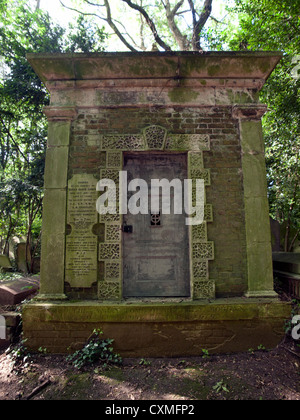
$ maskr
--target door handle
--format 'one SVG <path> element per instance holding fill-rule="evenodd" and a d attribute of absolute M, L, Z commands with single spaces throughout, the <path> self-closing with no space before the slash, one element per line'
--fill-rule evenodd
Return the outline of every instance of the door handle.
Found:
<path fill-rule="evenodd" d="M 122 229 L 124 233 L 133 233 L 133 227 L 132 225 L 128 225 L 126 224 L 128 223 L 124 222 Z"/>

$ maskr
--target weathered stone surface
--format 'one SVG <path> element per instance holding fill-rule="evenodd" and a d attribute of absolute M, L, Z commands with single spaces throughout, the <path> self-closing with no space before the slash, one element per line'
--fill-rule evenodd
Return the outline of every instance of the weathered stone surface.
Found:
<path fill-rule="evenodd" d="M 217 300 L 213 303 L 202 302 L 197 303 L 131 304 L 110 305 L 96 303 L 42 304 L 31 304 L 26 306 L 23 311 L 24 333 L 29 348 L 35 349 L 42 345 L 50 352 L 57 353 L 66 352 L 69 346 L 71 351 L 82 347 L 85 341 L 90 335 L 94 328 L 101 328 L 104 332 L 104 336 L 115 339 L 114 348 L 124 357 L 162 357 L 199 356 L 204 348 L 211 353 L 225 353 L 235 351 L 244 351 L 262 344 L 267 348 L 275 347 L 282 340 L 284 321 L 290 317 L 290 305 L 268 299 L 254 300 L 250 303 L 242 299 Z"/>
<path fill-rule="evenodd" d="M 210 52 L 198 53 L 172 52 L 170 53 L 113 53 L 79 54 L 28 54 L 27 58 L 43 81 L 68 80 L 90 80 L 109 79 L 156 78 L 171 79 L 180 76 L 185 78 L 218 79 L 236 78 L 245 79 L 261 79 L 266 80 L 282 56 L 280 53 L 257 52 L 228 52 L 220 53 Z"/>
<path fill-rule="evenodd" d="M 12 267 L 9 257 L 5 255 L 0 255 L 0 271 L 1 269 L 8 270 L 12 268 Z"/>
<path fill-rule="evenodd" d="M 0 349 L 5 348 L 7 348 L 13 341 L 16 334 L 16 330 L 19 325 L 21 317 L 19 316 L 21 315 L 16 312 L 4 312 L 0 314 Z"/>
<path fill-rule="evenodd" d="M 30 249 L 29 250 L 25 242 L 21 242 L 16 245 L 16 260 L 18 271 L 25 273 L 27 273 L 28 269 L 27 264 L 31 264 L 31 260 Z M 27 251 L 27 256 L 26 254 Z"/>
<path fill-rule="evenodd" d="M 62 147 L 51 147 L 47 149 L 46 155 L 45 178 L 45 188 L 52 189 L 59 189 L 66 188 L 67 184 L 68 157 L 68 147 L 60 146 Z"/>
<path fill-rule="evenodd" d="M 272 259 L 271 232 L 269 222 L 269 212 L 267 196 L 266 167 L 263 148 L 261 125 L 261 121 L 246 121 L 240 118 L 241 145 L 242 147 L 242 163 L 244 194 L 245 220 L 247 252 L 248 286 L 247 297 L 268 296 L 275 295 L 273 282 Z"/>
<path fill-rule="evenodd" d="M 66 239 L 66 266 L 65 281 L 72 287 L 91 287 L 92 284 L 97 282 L 97 268 L 98 238 L 93 232 L 93 227 L 98 223 L 98 215 L 96 211 L 97 192 L 96 187 L 97 182 L 96 178 L 88 174 L 77 174 L 72 177 L 68 184 L 68 201 L 67 222 L 71 228 L 71 232 Z"/>
<path fill-rule="evenodd" d="M 43 212 L 43 216 L 42 237 L 47 239 L 42 241 L 41 260 L 41 286 L 40 293 L 43 295 L 52 295 L 62 296 L 64 289 L 64 272 L 65 250 L 65 236 L 66 222 L 65 218 L 66 210 L 66 191 L 57 189 L 47 189 L 45 192 Z"/>
<path fill-rule="evenodd" d="M 41 296 L 48 300 L 46 312 L 43 305 L 28 308 L 25 324 L 32 347 L 46 341 L 55 352 L 71 344 L 77 347 L 95 326 L 103 327 L 115 340 L 126 355 L 173 355 L 196 354 L 202 348 L 218 351 L 245 349 L 262 343 L 263 335 L 272 346 L 281 334 L 277 334 L 285 309 L 272 301 L 254 301 L 246 305 L 230 300 L 223 305 L 203 303 L 205 298 L 249 296 L 274 296 L 263 140 L 260 120 L 267 108 L 259 102 L 259 91 L 282 55 L 275 53 L 177 53 L 120 53 L 55 55 L 29 55 L 29 60 L 51 93 L 51 104 L 44 110 L 50 122 L 45 182 L 46 188 L 43 234 Z M 189 282 L 191 293 L 188 299 L 203 299 L 181 305 L 176 302 L 165 305 L 115 305 L 124 298 L 123 278 L 126 264 L 122 229 L 123 217 L 119 214 L 97 216 L 92 189 L 100 178 L 115 179 L 119 194 L 118 172 L 124 168 L 127 154 L 155 154 L 186 154 L 189 178 L 205 180 L 205 222 L 202 229 L 189 229 L 189 266 L 191 275 L 184 280 Z M 83 300 L 78 306 L 51 305 L 50 301 L 66 294 L 69 298 Z M 86 177 L 93 180 L 82 194 L 78 181 Z M 88 299 L 110 302 L 110 305 L 89 304 Z M 166 239 L 174 238 L 175 228 Z M 191 196 L 195 200 L 195 188 Z"/>
<path fill-rule="evenodd" d="M 4 316 L 2 315 L 0 315 L 0 344 L 2 340 L 6 340 L 6 321 Z"/>
<path fill-rule="evenodd" d="M 22 279 L 11 281 L 0 285 L 0 305 L 14 305 L 18 304 L 24 300 L 29 296 L 35 294 L 39 289 L 39 280 L 26 278 L 22 278 Z"/>
<path fill-rule="evenodd" d="M 41 79 L 45 81 L 51 93 L 51 105 L 56 112 L 58 107 L 65 109 L 79 106 L 83 107 L 150 106 L 172 106 L 177 105 L 184 106 L 230 106 L 238 104 L 256 104 L 258 100 L 258 93 L 274 67 L 281 58 L 281 54 L 256 52 L 216 53 L 212 52 L 198 53 L 173 52 L 175 53 L 111 53 L 66 55 L 62 54 L 39 55 L 29 54 L 28 59 Z M 47 107 L 47 114 L 51 116 L 51 110 Z"/>
<path fill-rule="evenodd" d="M 300 275 L 300 253 L 294 253 L 288 252 L 290 253 L 280 252 L 273 252 L 272 257 L 273 259 L 274 269 L 278 270 L 292 273 Z"/>
<path fill-rule="evenodd" d="M 55 121 L 57 122 L 50 121 L 49 123 L 48 134 L 48 146 L 69 146 L 70 134 L 70 121 Z"/>

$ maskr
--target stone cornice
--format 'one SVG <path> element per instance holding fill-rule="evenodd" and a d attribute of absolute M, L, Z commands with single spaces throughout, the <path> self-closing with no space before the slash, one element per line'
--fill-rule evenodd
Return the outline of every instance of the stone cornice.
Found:
<path fill-rule="evenodd" d="M 77 108 L 75 107 L 65 107 L 51 106 L 47 106 L 43 110 L 49 121 L 55 121 L 53 120 L 62 121 L 71 121 L 76 118 L 77 114 Z"/>
<path fill-rule="evenodd" d="M 266 105 L 260 104 L 249 104 L 245 105 L 237 105 L 233 106 L 232 113 L 232 115 L 234 119 L 243 120 L 260 120 L 267 111 L 268 110 Z"/>
<path fill-rule="evenodd" d="M 173 83 L 183 86 L 189 81 L 201 81 L 202 84 L 211 80 L 218 81 L 238 80 L 240 84 L 246 83 L 248 88 L 262 86 L 282 57 L 282 53 L 260 52 L 206 52 L 202 53 L 192 52 L 184 52 L 162 53 L 109 53 L 87 54 L 30 54 L 26 57 L 43 82 L 48 83 L 48 88 L 51 89 L 49 82 L 75 81 L 108 81 L 120 83 L 120 80 L 126 81 L 127 85 L 136 84 L 137 80 L 156 81 L 161 80 L 160 84 Z"/>

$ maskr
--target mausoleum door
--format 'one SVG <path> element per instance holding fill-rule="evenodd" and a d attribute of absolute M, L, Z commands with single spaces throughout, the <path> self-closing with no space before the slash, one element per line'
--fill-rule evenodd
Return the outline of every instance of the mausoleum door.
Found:
<path fill-rule="evenodd" d="M 147 182 L 148 188 L 148 209 L 147 214 L 130 214 L 130 204 L 135 203 L 139 187 L 134 191 L 128 191 L 128 200 L 129 207 L 128 214 L 124 215 L 123 234 L 123 297 L 190 297 L 189 254 L 189 248 L 188 227 L 185 223 L 186 217 L 182 206 L 182 214 L 174 214 L 174 189 L 170 188 L 171 194 L 166 190 L 159 189 L 159 213 L 151 211 L 151 198 L 158 190 L 151 187 L 151 180 L 155 179 L 159 180 L 166 179 L 170 182 L 174 179 L 180 180 L 182 185 L 182 203 L 184 186 L 183 180 L 187 178 L 187 154 L 140 154 L 125 154 L 124 171 L 127 171 L 128 186 L 133 179 L 141 179 Z M 162 206 L 162 198 L 167 199 L 166 195 L 170 195 L 170 214 L 164 214 Z M 138 201 L 137 206 L 142 205 Z"/>

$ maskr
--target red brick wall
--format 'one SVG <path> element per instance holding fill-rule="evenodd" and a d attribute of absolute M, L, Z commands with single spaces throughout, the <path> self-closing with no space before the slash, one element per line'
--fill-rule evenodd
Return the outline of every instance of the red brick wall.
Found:
<path fill-rule="evenodd" d="M 211 141 L 211 150 L 204 153 L 204 167 L 211 170 L 211 186 L 206 188 L 207 202 L 213 205 L 214 222 L 208 224 L 208 240 L 215 242 L 215 260 L 209 262 L 210 278 L 216 282 L 216 297 L 240 296 L 247 290 L 246 269 L 246 249 L 244 219 L 242 175 L 241 164 L 241 151 L 239 139 L 239 133 L 236 121 L 232 118 L 231 107 L 185 108 L 140 107 L 142 108 L 125 108 L 90 110 L 79 110 L 78 118 L 74 122 L 72 127 L 69 162 L 69 179 L 76 173 L 88 173 L 100 178 L 100 169 L 105 166 L 105 152 L 101 151 L 100 138 L 101 134 L 138 134 L 148 125 L 159 125 L 165 127 L 171 134 L 209 134 Z M 96 288 L 92 290 L 73 290 L 72 296 L 77 297 L 85 295 L 89 298 L 96 297 Z"/>

